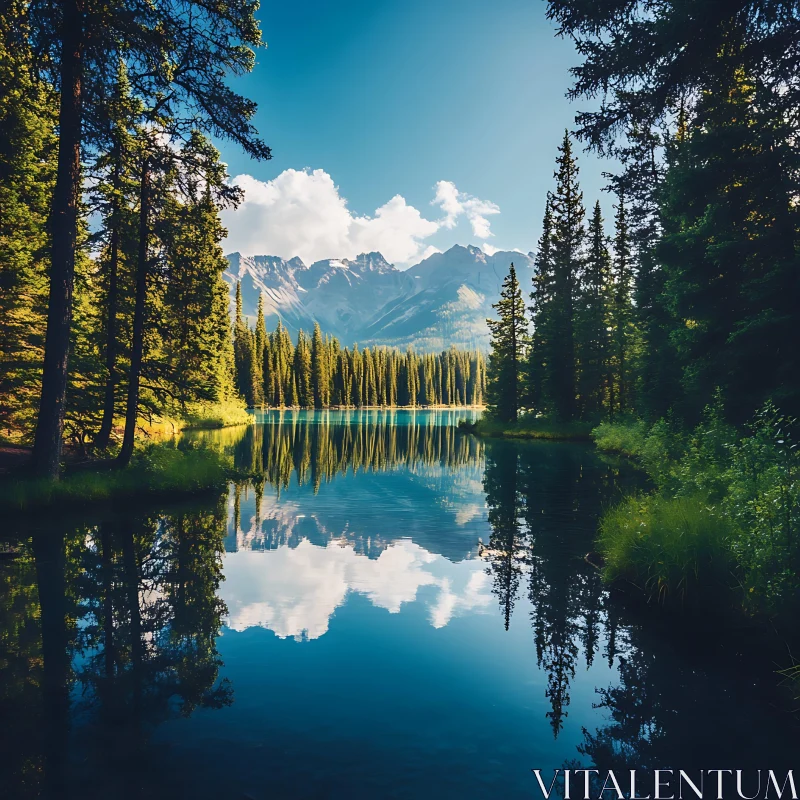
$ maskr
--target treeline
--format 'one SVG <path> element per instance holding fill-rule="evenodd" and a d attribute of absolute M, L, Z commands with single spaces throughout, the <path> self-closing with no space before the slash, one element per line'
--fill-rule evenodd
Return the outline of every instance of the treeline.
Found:
<path fill-rule="evenodd" d="M 444 410 L 409 420 L 398 421 L 397 415 L 408 413 L 374 410 L 331 411 L 309 418 L 300 412 L 286 411 L 277 414 L 275 425 L 239 426 L 225 432 L 197 433 L 197 437 L 212 447 L 222 444 L 225 450 L 233 455 L 235 470 L 254 476 L 257 485 L 267 483 L 279 491 L 288 487 L 293 479 L 300 485 L 310 484 L 316 493 L 321 484 L 352 472 L 389 470 L 404 467 L 412 470 L 435 466 L 451 469 L 480 465 L 484 450 L 484 442 L 476 437 L 464 436 L 454 424 L 453 411 Z"/>
<path fill-rule="evenodd" d="M 800 414 L 800 351 L 791 345 L 800 322 L 800 205 L 800 153 L 797 120 L 796 62 L 787 60 L 783 42 L 795 21 L 765 13 L 746 18 L 725 4 L 701 3 L 708 11 L 708 37 L 694 38 L 690 13 L 667 4 L 638 28 L 634 8 L 618 18 L 612 10 L 588 14 L 578 2 L 552 1 L 549 12 L 566 33 L 583 42 L 588 61 L 576 70 L 575 97 L 591 96 L 609 86 L 628 87 L 611 92 L 608 106 L 595 114 L 579 114 L 577 135 L 592 149 L 619 159 L 620 172 L 607 178 L 615 201 L 613 235 L 607 237 L 600 203 L 585 208 L 572 139 L 566 133 L 557 157 L 554 189 L 547 194 L 533 286 L 520 286 L 513 271 L 505 282 L 494 331 L 488 396 L 499 418 L 512 421 L 523 408 L 564 421 L 606 419 L 631 412 L 652 422 L 669 414 L 694 427 L 720 390 L 725 417 L 739 425 L 771 398 L 788 415 Z M 693 72 L 662 71 L 653 54 L 665 53 L 684 65 L 689 61 L 682 36 L 692 40 Z M 631 75 L 652 76 L 635 86 Z"/>
<path fill-rule="evenodd" d="M 452 349 L 436 354 L 418 354 L 409 348 L 404 354 L 389 347 L 343 348 L 335 337 L 323 335 L 318 323 L 310 336 L 300 329 L 295 343 L 280 322 L 272 333 L 266 331 L 263 310 L 263 300 L 260 296 L 255 327 L 250 329 L 242 314 L 241 287 L 237 283 L 234 331 L 234 349 L 236 372 L 236 387 L 248 406 L 292 407 L 311 408 L 381 406 L 453 406 L 482 405 L 485 391 L 485 363 L 481 352 Z"/>
<path fill-rule="evenodd" d="M 533 282 L 529 291 L 530 305 L 526 305 L 524 288 L 519 284 L 513 264 L 503 286 L 499 302 L 495 306 L 500 320 L 488 320 L 492 338 L 490 398 L 497 417 L 505 421 L 514 420 L 521 409 L 531 409 L 564 422 L 610 416 L 632 410 L 634 400 L 635 372 L 642 349 L 635 316 L 631 233 L 624 193 L 617 195 L 613 241 L 609 242 L 599 200 L 594 206 L 588 224 L 578 179 L 578 167 L 569 133 L 565 133 L 556 162 L 556 188 L 547 194 L 541 237 L 538 244 Z"/>
<path fill-rule="evenodd" d="M 63 440 L 99 453 L 121 440 L 117 463 L 129 462 L 138 424 L 153 414 L 181 416 L 193 404 L 236 400 L 227 289 L 220 275 L 226 266 L 220 244 L 225 234 L 218 210 L 241 199 L 208 136 L 233 139 L 255 158 L 270 158 L 250 121 L 256 106 L 227 87 L 225 76 L 249 71 L 261 40 L 253 5 L 223 2 L 210 5 L 169 1 L 135 6 L 126 0 L 99 3 L 68 0 L 57 5 L 21 2 L 3 4 L 0 19 L 0 110 L 0 433 L 16 442 L 33 443 L 33 467 L 38 476 L 58 476 Z"/>
<path fill-rule="evenodd" d="M 72 792 L 72 781 L 60 766 L 67 757 L 65 732 L 80 719 L 90 732 L 83 743 L 84 757 L 97 767 L 92 781 L 104 795 L 113 793 L 119 769 L 139 771 L 149 752 L 150 732 L 165 720 L 190 716 L 198 708 L 210 710 L 230 705 L 234 696 L 230 681 L 220 675 L 222 662 L 216 645 L 227 609 L 220 595 L 228 496 L 213 495 L 189 511 L 144 516 L 133 513 L 97 524 L 63 524 L 57 518 L 31 535 L 13 535 L 14 566 L 0 568 L 0 620 L 5 634 L 0 639 L 0 656 L 4 664 L 3 718 L 14 723 L 3 726 L 0 736 L 4 754 L 3 791 L 17 798 L 31 798 L 52 793 L 62 796 Z M 138 715 L 129 732 L 131 747 L 117 747 L 110 767 L 105 719 Z M 48 745 L 41 731 L 49 725 L 57 732 L 58 745 Z M 75 789 L 83 779 L 75 778 Z"/>

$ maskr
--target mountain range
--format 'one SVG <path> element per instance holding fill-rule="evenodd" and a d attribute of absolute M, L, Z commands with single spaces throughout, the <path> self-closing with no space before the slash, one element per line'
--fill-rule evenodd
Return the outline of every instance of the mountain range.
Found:
<path fill-rule="evenodd" d="M 310 332 L 317 321 L 323 331 L 336 336 L 342 344 L 412 346 L 421 351 L 439 350 L 453 345 L 486 350 L 490 341 L 485 319 L 494 315 L 492 304 L 498 299 L 502 282 L 513 260 L 523 291 L 527 294 L 533 272 L 533 253 L 498 251 L 489 256 L 477 247 L 456 245 L 443 253 L 436 253 L 404 271 L 398 269 L 377 252 L 361 254 L 356 259 L 326 259 L 307 266 L 299 257 L 286 260 L 276 256 L 231 254 L 227 256 L 229 266 L 224 275 L 233 295 L 237 281 L 241 283 L 243 311 L 251 321 L 255 318 L 259 294 L 263 297 L 265 319 L 268 330 L 273 330 L 279 318 L 293 335 L 301 328 Z"/>

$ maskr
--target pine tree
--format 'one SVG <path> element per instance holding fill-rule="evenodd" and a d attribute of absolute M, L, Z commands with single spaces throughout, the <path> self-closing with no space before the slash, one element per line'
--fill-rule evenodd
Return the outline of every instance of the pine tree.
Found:
<path fill-rule="evenodd" d="M 257 375 L 257 368 L 255 348 L 255 338 L 248 326 L 243 316 L 241 290 L 241 281 L 236 284 L 236 313 L 234 323 L 234 350 L 236 373 L 236 388 L 248 407 L 254 406 L 256 393 L 255 386 Z"/>
<path fill-rule="evenodd" d="M 305 333 L 302 329 L 298 332 L 297 344 L 294 353 L 294 377 L 296 389 L 296 403 L 303 408 L 313 408 L 315 404 L 315 399 L 312 375 L 312 359 L 311 346 Z"/>
<path fill-rule="evenodd" d="M 93 167 L 101 176 L 94 188 L 93 207 L 104 219 L 101 235 L 104 247 L 99 262 L 100 267 L 103 316 L 101 332 L 105 366 L 105 381 L 101 424 L 94 440 L 94 448 L 104 450 L 108 447 L 115 417 L 119 409 L 118 385 L 121 378 L 121 358 L 127 346 L 122 333 L 132 313 L 131 303 L 125 301 L 132 296 L 132 271 L 136 232 L 135 219 L 131 209 L 135 198 L 134 160 L 136 150 L 134 121 L 141 115 L 137 102 L 130 97 L 130 88 L 124 63 L 119 63 L 116 83 L 104 114 L 108 143 L 106 148 L 101 149 Z"/>
<path fill-rule="evenodd" d="M 551 199 L 552 219 L 552 239 L 549 246 L 552 259 L 552 292 L 549 301 L 547 326 L 553 335 L 548 348 L 548 378 L 551 385 L 553 411 L 558 418 L 565 421 L 572 420 L 576 414 L 577 376 L 576 341 L 575 329 L 576 321 L 575 309 L 583 265 L 583 249 L 585 234 L 583 222 L 585 213 L 578 181 L 578 165 L 573 155 L 570 134 L 566 132 L 557 158 L 556 187 Z"/>
<path fill-rule="evenodd" d="M 498 303 L 492 305 L 498 314 L 499 320 L 487 320 L 491 338 L 491 350 L 489 362 L 488 405 L 492 414 L 505 423 L 516 421 L 523 397 L 522 378 L 528 331 L 524 303 L 513 262 L 508 275 L 504 281 Z"/>
<path fill-rule="evenodd" d="M 47 282 L 49 238 L 47 223 L 55 179 L 57 146 L 53 108 L 56 98 L 49 86 L 37 80 L 30 63 L 31 53 L 14 39 L 4 12 L 0 12 L 0 84 L 4 87 L 0 94 L 0 428 L 8 436 L 30 441 L 35 423 L 40 387 L 47 305 Z"/>
<path fill-rule="evenodd" d="M 613 296 L 611 305 L 612 351 L 613 362 L 610 388 L 611 394 L 610 407 L 612 414 L 616 410 L 623 414 L 630 409 L 632 380 L 631 375 L 633 341 L 634 337 L 633 324 L 632 289 L 633 279 L 631 249 L 624 194 L 619 193 L 615 225 L 613 269 Z"/>
<path fill-rule="evenodd" d="M 256 320 L 254 350 L 254 356 L 256 365 L 257 375 L 255 383 L 255 389 L 256 405 L 262 405 L 265 401 L 265 393 L 263 377 L 263 367 L 267 338 L 264 316 L 263 294 L 259 291 Z"/>
<path fill-rule="evenodd" d="M 327 408 L 330 402 L 330 384 L 328 358 L 319 323 L 315 323 L 311 346 L 311 378 L 314 404 L 315 408 Z"/>
<path fill-rule="evenodd" d="M 595 416 L 605 409 L 609 390 L 610 350 L 609 328 L 611 324 L 612 302 L 611 261 L 606 242 L 600 203 L 596 202 L 588 230 L 588 246 L 579 297 L 579 310 L 577 320 L 579 371 L 578 392 L 580 399 L 582 416 Z"/>

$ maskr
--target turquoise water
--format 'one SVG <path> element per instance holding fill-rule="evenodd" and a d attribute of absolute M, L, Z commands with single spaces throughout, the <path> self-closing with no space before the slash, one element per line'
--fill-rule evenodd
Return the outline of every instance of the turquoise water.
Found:
<path fill-rule="evenodd" d="M 674 621 L 608 593 L 583 557 L 590 550 L 600 509 L 641 482 L 628 463 L 603 458 L 586 446 L 568 443 L 483 441 L 458 433 L 453 425 L 471 411 L 264 413 L 253 427 L 194 434 L 213 443 L 259 474 L 259 479 L 231 487 L 224 493 L 164 507 L 13 524 L 3 546 L 16 554 L 0 561 L 0 792 L 10 797 L 139 798 L 540 798 L 532 771 L 579 764 L 607 769 L 791 767 L 798 733 L 759 636 L 746 631 L 719 631 L 715 620 Z"/>

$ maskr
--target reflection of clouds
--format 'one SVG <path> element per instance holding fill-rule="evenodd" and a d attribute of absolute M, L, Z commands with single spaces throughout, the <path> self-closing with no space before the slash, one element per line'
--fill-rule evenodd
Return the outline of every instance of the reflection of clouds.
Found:
<path fill-rule="evenodd" d="M 303 539 L 295 549 L 285 546 L 262 552 L 243 551 L 225 556 L 225 580 L 221 587 L 222 596 L 229 610 L 228 627 L 238 631 L 255 626 L 269 628 L 280 637 L 317 638 L 327 632 L 330 615 L 344 602 L 350 590 L 366 595 L 375 606 L 397 613 L 403 603 L 415 600 L 420 586 L 439 587 L 429 613 L 431 624 L 438 628 L 447 624 L 455 615 L 484 608 L 490 603 L 487 578 L 479 562 L 467 561 L 454 564 L 408 540 L 402 540 L 386 548 L 376 560 L 357 553 L 351 545 L 342 541 L 331 541 L 324 548 Z"/>
<path fill-rule="evenodd" d="M 460 594 L 454 592 L 449 579 L 444 580 L 436 603 L 431 612 L 431 623 L 436 629 L 446 626 L 455 614 L 484 608 L 490 603 L 490 596 L 488 592 L 489 577 L 485 570 L 471 572 L 464 591 Z"/>
<path fill-rule="evenodd" d="M 476 504 L 468 504 L 470 505 L 460 506 L 455 513 L 455 521 L 457 525 L 461 526 L 465 525 L 473 519 L 476 518 L 482 514 L 484 509 L 483 506 Z"/>

